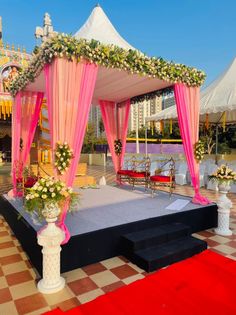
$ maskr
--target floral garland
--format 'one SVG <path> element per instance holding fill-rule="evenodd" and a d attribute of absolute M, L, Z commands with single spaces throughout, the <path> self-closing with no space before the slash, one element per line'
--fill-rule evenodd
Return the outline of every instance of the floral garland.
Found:
<path fill-rule="evenodd" d="M 227 182 L 235 182 L 236 180 L 236 172 L 235 172 L 226 165 L 221 165 L 216 171 L 216 172 L 209 176 L 209 179 L 213 181 L 220 182 L 218 183 Z"/>
<path fill-rule="evenodd" d="M 195 158 L 198 163 L 200 163 L 204 157 L 205 151 L 204 143 L 200 140 L 195 144 L 194 148 L 194 152 Z"/>
<path fill-rule="evenodd" d="M 114 148 L 116 155 L 120 156 L 119 155 L 121 154 L 122 150 L 122 144 L 121 139 L 116 139 L 114 142 Z"/>
<path fill-rule="evenodd" d="M 55 165 L 59 174 L 62 175 L 66 172 L 71 162 L 71 160 L 73 157 L 73 152 L 69 147 L 67 143 L 68 142 L 61 143 L 59 140 L 56 145 L 55 156 Z"/>
<path fill-rule="evenodd" d="M 195 68 L 181 64 L 170 62 L 168 62 L 161 58 L 149 57 L 137 50 L 127 50 L 114 45 L 105 45 L 95 40 L 90 41 L 83 39 L 78 40 L 70 35 L 58 34 L 46 40 L 33 56 L 28 67 L 22 71 L 16 79 L 11 83 L 10 90 L 14 97 L 18 91 L 23 89 L 28 83 L 33 82 L 43 69 L 44 65 L 52 62 L 54 57 L 67 58 L 69 61 L 75 59 L 79 62 L 82 58 L 92 63 L 109 68 L 115 68 L 126 71 L 132 74 L 139 74 L 143 76 L 147 76 L 160 79 L 172 83 L 183 83 L 189 86 L 201 86 L 204 82 L 206 76 L 204 72 Z"/>

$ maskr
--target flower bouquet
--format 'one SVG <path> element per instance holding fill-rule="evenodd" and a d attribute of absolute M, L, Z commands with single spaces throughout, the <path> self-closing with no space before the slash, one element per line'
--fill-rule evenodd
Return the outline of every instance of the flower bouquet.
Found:
<path fill-rule="evenodd" d="M 216 172 L 209 176 L 209 180 L 218 182 L 220 184 L 224 184 L 224 183 L 228 185 L 232 182 L 235 182 L 236 180 L 236 172 L 235 172 L 226 165 L 221 165 L 216 171 Z"/>
<path fill-rule="evenodd" d="M 32 214 L 36 211 L 39 217 L 40 218 L 48 216 L 48 212 L 53 211 L 53 209 L 57 208 L 57 217 L 61 211 L 59 210 L 67 201 L 70 206 L 68 211 L 74 211 L 77 204 L 78 197 L 77 194 L 73 192 L 72 188 L 66 186 L 64 182 L 57 180 L 52 177 L 46 177 L 40 179 L 35 183 L 33 187 L 27 189 L 27 193 L 25 197 L 25 207 L 26 211 Z"/>
<path fill-rule="evenodd" d="M 199 141 L 195 143 L 194 149 L 194 153 L 196 161 L 199 163 L 201 163 L 202 159 L 204 158 L 205 150 L 204 144 L 200 139 Z"/>
<path fill-rule="evenodd" d="M 121 139 L 116 139 L 114 142 L 114 148 L 116 155 L 120 156 L 119 155 L 121 154 L 122 150 L 122 144 Z"/>
<path fill-rule="evenodd" d="M 66 143 L 68 142 L 61 143 L 59 140 L 56 145 L 55 158 L 55 165 L 59 174 L 62 175 L 67 171 L 73 157 L 73 151 L 70 149 L 68 144 Z"/>

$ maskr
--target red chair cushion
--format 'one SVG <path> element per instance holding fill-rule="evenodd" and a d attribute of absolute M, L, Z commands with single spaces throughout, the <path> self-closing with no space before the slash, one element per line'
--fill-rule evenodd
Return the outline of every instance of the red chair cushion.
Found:
<path fill-rule="evenodd" d="M 30 188 L 34 186 L 34 185 L 37 181 L 37 178 L 29 177 L 28 177 L 24 183 L 24 187 L 26 188 Z"/>
<path fill-rule="evenodd" d="M 130 177 L 137 178 L 146 178 L 144 177 L 151 175 L 149 173 L 143 172 L 132 172 L 130 175 Z"/>
<path fill-rule="evenodd" d="M 119 175 L 130 175 L 130 173 L 134 172 L 131 170 L 118 170 L 117 173 Z"/>
<path fill-rule="evenodd" d="M 171 182 L 171 180 L 170 176 L 158 175 L 154 175 L 156 176 L 151 176 L 150 179 L 150 181 L 157 182 Z M 174 177 L 172 177 L 172 182 L 174 179 Z"/>

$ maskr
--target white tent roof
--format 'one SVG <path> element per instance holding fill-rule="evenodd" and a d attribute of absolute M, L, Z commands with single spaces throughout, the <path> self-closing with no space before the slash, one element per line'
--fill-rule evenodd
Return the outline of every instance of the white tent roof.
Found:
<path fill-rule="evenodd" d="M 120 102 L 138 95 L 145 94 L 155 90 L 163 89 L 172 85 L 170 82 L 164 81 L 159 79 L 146 76 L 141 76 L 137 74 L 130 75 L 127 71 L 99 66 L 92 103 L 94 105 L 98 105 L 100 100 L 105 100 L 117 102 Z M 82 37 L 89 39 L 95 39 L 105 44 L 114 44 L 127 49 L 135 49 L 125 41 L 117 32 L 109 20 L 100 6 L 96 6 L 86 22 L 82 27 L 75 35 L 77 39 Z M 45 91 L 45 81 L 43 70 L 33 82 L 28 84 L 25 90 L 41 91 Z"/>
<path fill-rule="evenodd" d="M 200 105 L 200 121 L 205 121 L 205 114 L 209 114 L 209 122 L 215 123 L 219 122 L 222 116 L 223 112 L 226 112 L 226 121 L 229 123 L 236 123 L 236 57 L 231 64 L 224 73 L 201 92 Z M 177 107 L 173 106 L 159 113 L 146 118 L 146 121 L 157 121 L 169 119 L 177 119 L 177 113 L 176 108 Z"/>
<path fill-rule="evenodd" d="M 129 44 L 129 43 L 124 40 L 116 30 L 106 15 L 101 7 L 98 4 L 93 10 L 91 14 L 83 26 L 75 33 L 74 37 L 77 39 L 84 38 L 89 40 L 94 39 L 99 41 L 104 44 L 112 44 L 120 47 L 126 49 L 136 49 Z"/>

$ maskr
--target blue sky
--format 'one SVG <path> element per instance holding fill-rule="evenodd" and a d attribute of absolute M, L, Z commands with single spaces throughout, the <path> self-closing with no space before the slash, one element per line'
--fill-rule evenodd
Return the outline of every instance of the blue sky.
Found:
<path fill-rule="evenodd" d="M 171 60 L 200 68 L 207 73 L 206 85 L 218 76 L 231 62 L 236 54 L 236 0 L 147 0 L 143 1 L 137 0 L 99 0 L 100 4 L 118 31 L 129 43 L 151 56 L 160 56 L 167 60 Z M 0 0 L 0 14 L 3 20 L 3 40 L 7 43 L 23 46 L 30 52 L 36 43 L 34 36 L 35 26 L 42 26 L 44 13 L 48 12 L 51 16 L 55 30 L 74 34 L 86 20 L 97 1 L 85 0 Z"/>

